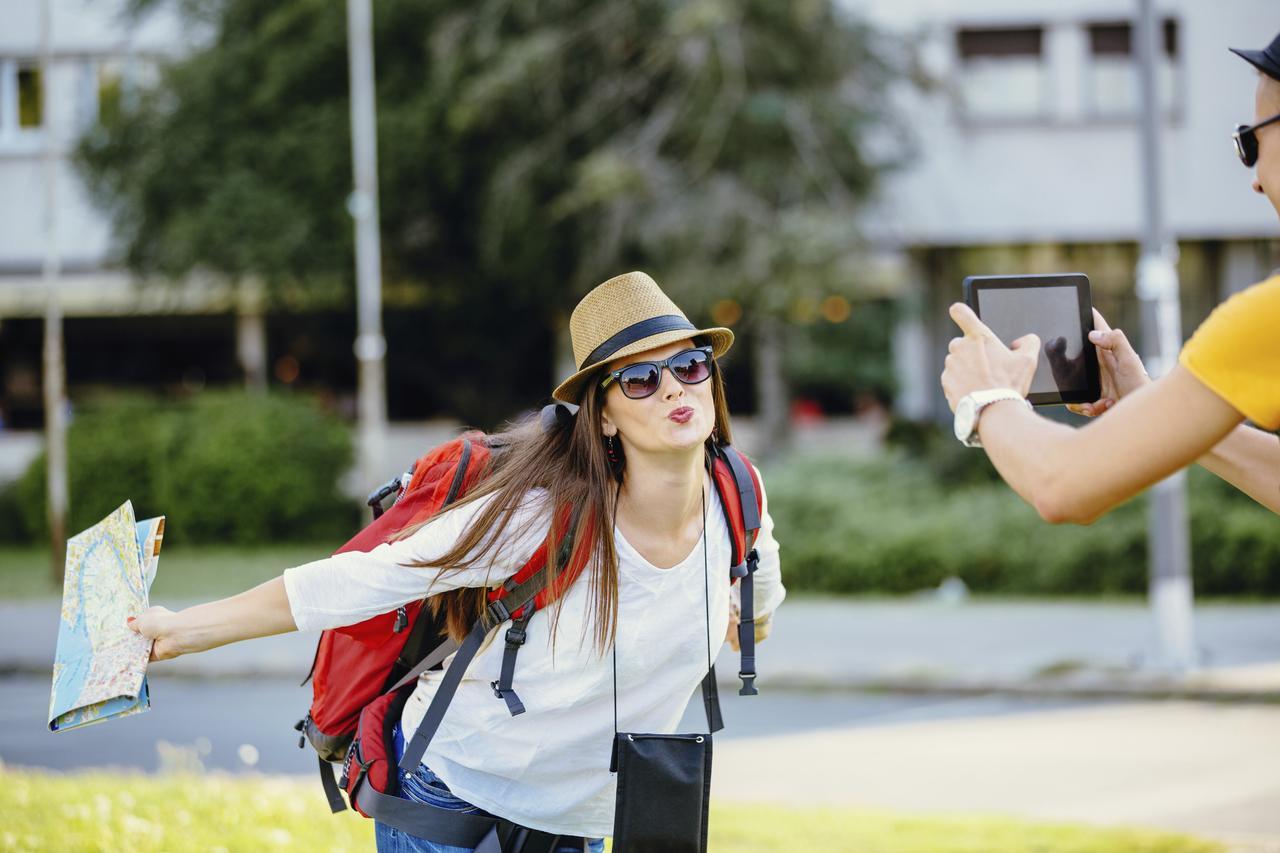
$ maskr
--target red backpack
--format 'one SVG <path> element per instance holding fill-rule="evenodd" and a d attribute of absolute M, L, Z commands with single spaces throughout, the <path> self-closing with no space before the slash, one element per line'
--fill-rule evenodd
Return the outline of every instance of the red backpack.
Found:
<path fill-rule="evenodd" d="M 444 617 L 418 601 L 350 626 L 322 632 L 311 671 L 313 698 L 309 713 L 295 726 L 318 752 L 321 781 L 333 812 L 347 808 L 339 789 L 345 788 L 354 810 L 410 833 L 442 843 L 473 847 L 502 828 L 492 825 L 503 821 L 439 809 L 397 798 L 398 777 L 391 731 L 420 674 L 454 656 L 416 733 L 404 732 L 405 750 L 400 765 L 412 771 L 420 761 L 466 669 L 490 630 L 509 620 L 500 679 L 491 686 L 515 716 L 525 710 L 512 686 L 517 654 L 525 639 L 524 629 L 533 614 L 549 605 L 578 577 L 589 556 L 588 549 L 573 549 L 570 537 L 553 544 L 552 533 L 519 571 L 489 593 L 489 605 L 461 643 L 445 636 Z M 463 495 L 485 476 L 493 454 L 502 450 L 481 433 L 472 432 L 430 450 L 405 473 L 369 496 L 375 519 L 335 553 L 370 550 L 407 527 L 431 517 Z M 731 532 L 732 554 L 729 583 L 741 580 L 741 620 L 738 630 L 741 660 L 742 695 L 756 695 L 752 579 L 757 560 L 753 545 L 760 526 L 761 492 L 754 468 L 733 446 L 717 446 L 710 461 L 713 478 Z M 701 685 L 711 732 L 723 727 L 713 667 Z M 561 547 L 560 573 L 547 589 L 543 570 L 550 547 Z M 575 520 L 566 512 L 555 529 L 573 530 Z M 343 762 L 342 778 L 336 782 L 330 762 Z M 384 513 L 381 502 L 398 491 L 394 504 Z"/>

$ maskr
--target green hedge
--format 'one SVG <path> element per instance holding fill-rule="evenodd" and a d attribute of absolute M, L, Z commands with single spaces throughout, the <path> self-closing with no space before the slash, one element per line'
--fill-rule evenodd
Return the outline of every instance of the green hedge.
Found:
<path fill-rule="evenodd" d="M 933 448 L 913 455 L 898 450 L 873 460 L 811 456 L 780 460 L 766 470 L 770 507 L 782 546 L 789 589 L 849 593 L 904 593 L 935 586 L 948 576 L 959 576 L 974 591 L 1017 594 L 1055 594 L 1144 593 L 1147 586 L 1145 499 L 1134 499 L 1088 527 L 1050 525 L 997 479 L 982 453 L 957 447 L 961 457 Z M 1280 519 L 1203 470 L 1192 469 L 1188 481 L 1193 547 L 1193 576 L 1198 595 L 1280 596 Z"/>
<path fill-rule="evenodd" d="M 25 515 L 19 499 L 16 484 L 11 483 L 0 486 L 0 543 L 24 543 L 32 539 L 25 524 Z"/>
<path fill-rule="evenodd" d="M 349 428 L 307 398 L 291 395 L 254 395 L 242 392 L 210 392 L 180 403 L 164 403 L 143 397 L 113 397 L 84 405 L 77 412 L 68 430 L 70 532 L 85 529 L 130 498 L 139 517 L 166 514 L 169 542 L 257 543 L 342 538 L 334 533 L 355 530 L 359 522 L 358 505 L 341 494 L 336 483 L 352 462 L 353 454 Z M 0 501 L 16 512 L 19 521 L 7 532 L 14 539 L 36 540 L 48 536 L 45 515 L 45 458 L 42 454 Z"/>

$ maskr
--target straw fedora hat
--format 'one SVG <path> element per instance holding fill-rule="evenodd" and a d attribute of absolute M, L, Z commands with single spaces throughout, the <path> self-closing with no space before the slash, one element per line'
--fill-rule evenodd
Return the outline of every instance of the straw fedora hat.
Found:
<path fill-rule="evenodd" d="M 690 338 L 702 337 L 711 345 L 717 358 L 723 355 L 734 342 L 733 331 L 722 327 L 696 328 L 650 276 L 637 270 L 612 278 L 592 289 L 578 304 L 570 317 L 570 332 L 577 371 L 554 390 L 553 397 L 559 401 L 578 404 L 589 380 L 599 367 L 615 359 Z"/>

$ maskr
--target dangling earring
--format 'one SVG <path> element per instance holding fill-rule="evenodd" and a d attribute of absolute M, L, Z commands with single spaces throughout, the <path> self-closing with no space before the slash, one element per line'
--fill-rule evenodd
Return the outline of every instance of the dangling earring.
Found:
<path fill-rule="evenodd" d="M 615 436 L 609 435 L 605 437 L 605 445 L 607 458 L 612 472 L 617 479 L 621 480 L 623 468 L 625 464 L 622 453 L 622 449 Z"/>

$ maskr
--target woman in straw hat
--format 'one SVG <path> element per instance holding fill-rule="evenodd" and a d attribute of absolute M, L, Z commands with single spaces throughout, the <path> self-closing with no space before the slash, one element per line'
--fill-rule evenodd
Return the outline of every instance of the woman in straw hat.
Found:
<path fill-rule="evenodd" d="M 533 615 L 519 660 L 520 694 L 527 712 L 513 717 L 489 686 L 501 668 L 503 643 L 491 643 L 477 654 L 416 773 L 402 774 L 401 796 L 461 810 L 480 810 L 566 839 L 556 849 L 600 850 L 613 825 L 614 783 L 608 752 L 615 731 L 673 732 L 692 693 L 708 670 L 708 636 L 726 636 L 733 606 L 722 568 L 730 565 L 730 534 L 705 462 L 713 442 L 729 443 L 730 427 L 722 376 L 715 362 L 734 342 L 730 329 L 695 327 L 647 274 L 633 272 L 606 281 L 583 298 L 572 315 L 570 327 L 578 370 L 555 389 L 554 399 L 579 406 L 575 417 L 558 417 L 550 428 L 532 418 L 496 438 L 506 446 L 487 477 L 459 503 L 370 553 L 348 552 L 298 567 L 242 595 L 175 613 L 152 607 L 131 624 L 155 642 L 153 657 L 167 658 L 269 633 L 341 627 L 439 593 L 451 626 L 471 625 L 487 588 L 517 572 L 546 536 L 553 507 L 585 507 L 575 544 L 591 555 L 580 577 L 551 608 Z M 754 578 L 758 637 L 785 595 L 766 502 L 756 545 L 760 563 Z M 380 824 L 376 828 L 379 850 L 459 851 Z M 415 732 L 435 691 L 436 681 L 423 678 L 403 709 L 402 731 Z"/>

